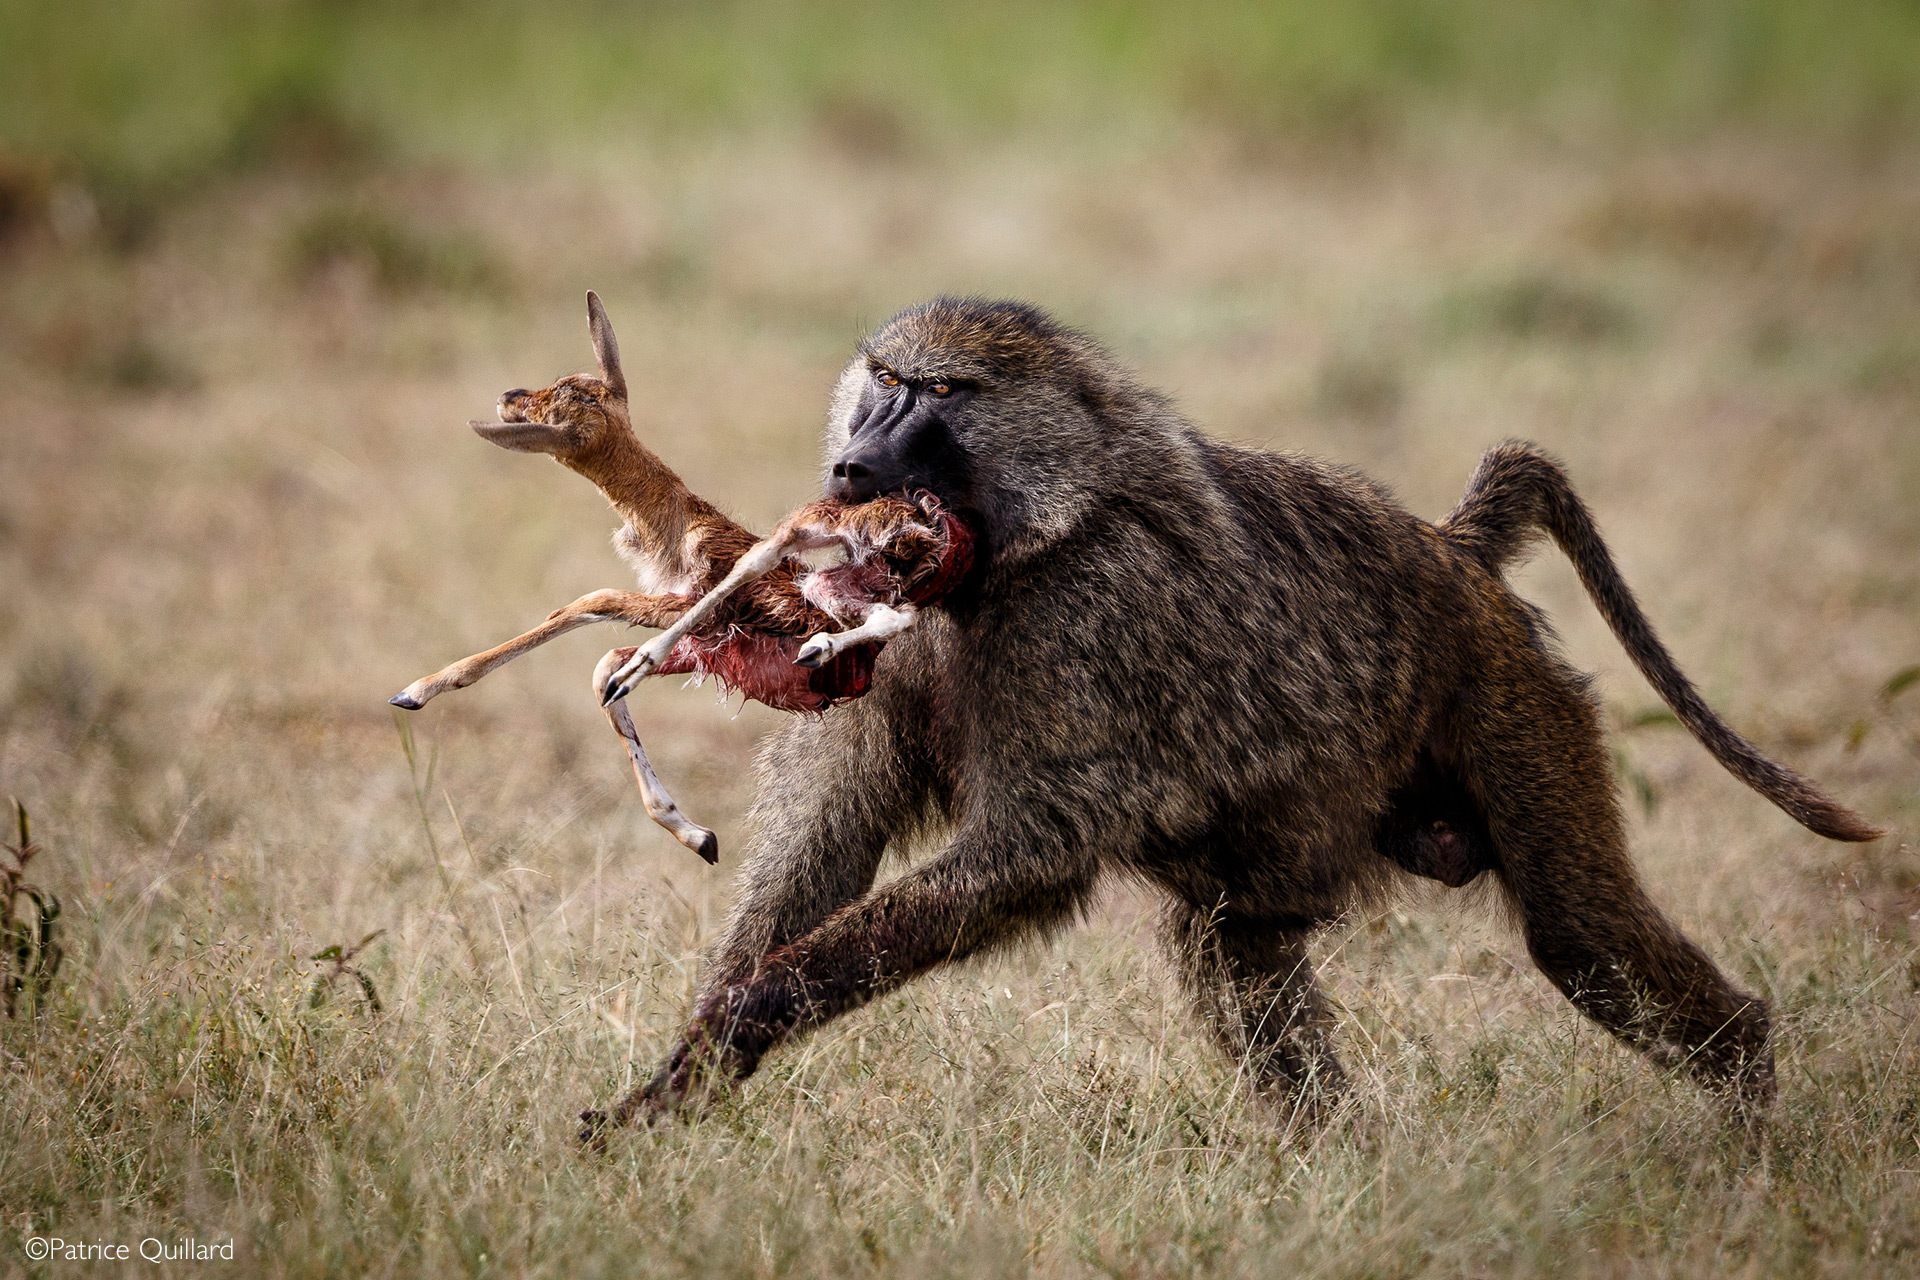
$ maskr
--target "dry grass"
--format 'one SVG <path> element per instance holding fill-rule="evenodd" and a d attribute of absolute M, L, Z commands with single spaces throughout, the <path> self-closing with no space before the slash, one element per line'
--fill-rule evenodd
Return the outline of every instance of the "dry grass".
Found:
<path fill-rule="evenodd" d="M 22 230 L 0 274 L 0 369 L 14 390 L 0 470 L 0 780 L 34 811 L 39 877 L 65 901 L 67 967 L 39 1019 L 0 1025 L 0 1274 L 21 1273 L 23 1236 L 236 1238 L 243 1274 L 1910 1274 L 1920 1253 L 1920 970 L 1915 961 L 1920 690 L 1876 696 L 1920 651 L 1920 385 L 1910 370 L 1920 289 L 1920 175 L 1909 158 L 1858 164 L 1778 140 L 1570 147 L 1465 125 L 1349 163 L 1259 156 L 1212 132 L 1067 156 L 1012 141 L 927 157 L 846 148 L 831 134 L 612 152 L 535 171 L 383 164 L 331 175 L 256 172 L 178 205 L 136 246 Z M 1523 434 L 1563 454 L 1681 660 L 1738 725 L 1903 834 L 1866 849 L 1822 844 L 1745 792 L 1672 729 L 1632 722 L 1653 704 L 1557 561 L 1523 575 L 1617 712 L 1640 861 L 1661 902 L 1779 1011 L 1782 1098 L 1764 1137 L 1736 1140 L 1701 1096 L 1613 1048 L 1546 989 L 1481 895 L 1432 892 L 1329 932 L 1320 950 L 1358 1088 L 1347 1120 L 1320 1134 L 1283 1134 L 1185 1022 L 1153 966 L 1131 890 L 1054 946 L 937 975 L 787 1050 L 711 1118 L 576 1155 L 572 1113 L 625 1087 L 671 1037 L 724 904 L 762 709 L 719 709 L 710 692 L 647 689 L 635 708 L 664 777 L 724 848 L 714 873 L 648 823 L 585 685 L 610 632 L 576 635 L 413 717 L 411 758 L 382 700 L 410 679 L 620 577 L 599 499 L 559 468 L 486 448 L 461 426 L 499 393 L 588 363 L 580 294 L 592 284 L 614 309 L 645 435 L 702 490 L 760 527 L 811 492 L 823 395 L 857 333 L 932 290 L 1020 293 L 1098 332 L 1214 432 L 1358 462 L 1430 517 L 1446 509 L 1485 444 Z M 385 1009 L 314 954 L 379 931 L 356 958 Z"/>

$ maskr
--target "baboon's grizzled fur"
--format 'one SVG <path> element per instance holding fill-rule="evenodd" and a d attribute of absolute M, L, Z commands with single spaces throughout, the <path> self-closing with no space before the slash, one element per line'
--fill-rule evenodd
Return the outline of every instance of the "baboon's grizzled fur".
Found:
<path fill-rule="evenodd" d="M 654 1079 L 604 1116 L 589 1112 L 588 1133 L 685 1105 L 692 1090 L 749 1074 L 769 1049 L 935 966 L 1062 926 L 1086 906 L 1103 876 L 1124 875 L 1166 894 L 1165 942 L 1206 1022 L 1263 1084 L 1317 1098 L 1340 1082 L 1303 945 L 1316 927 L 1390 889 L 1400 863 L 1453 884 L 1489 868 L 1515 911 L 1535 963 L 1578 1007 L 1622 1040 L 1752 1104 L 1772 1096 L 1773 1070 L 1764 1003 L 1732 985 L 1647 897 L 1633 873 L 1599 714 L 1585 679 L 1556 655 L 1534 613 L 1497 576 L 1528 535 L 1543 529 L 1561 542 L 1638 664 L 1719 759 L 1810 827 L 1841 839 L 1872 838 L 1874 829 L 1760 755 L 1705 708 L 1654 638 L 1557 465 L 1524 444 L 1490 452 L 1459 509 L 1436 528 L 1349 469 L 1209 440 L 1089 340 L 1026 306 L 942 298 L 902 313 L 866 341 L 837 384 L 828 421 L 829 496 L 856 499 L 917 484 L 972 521 L 980 538 L 974 572 L 945 605 L 887 648 L 865 699 L 782 727 L 764 747 L 743 886 L 684 1035 Z M 883 887 L 872 887 L 886 846 L 930 829 L 949 833 L 945 848 Z"/>

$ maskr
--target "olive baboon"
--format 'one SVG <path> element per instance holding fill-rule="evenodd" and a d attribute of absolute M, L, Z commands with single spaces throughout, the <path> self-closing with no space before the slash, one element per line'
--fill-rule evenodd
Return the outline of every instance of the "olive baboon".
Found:
<path fill-rule="evenodd" d="M 1398 862 L 1452 883 L 1490 867 L 1540 968 L 1575 1005 L 1621 1040 L 1751 1105 L 1770 1099 L 1774 1073 L 1763 1001 L 1734 987 L 1645 895 L 1630 864 L 1602 724 L 1585 679 L 1556 655 L 1540 619 L 1498 576 L 1530 536 L 1546 532 L 1569 554 L 1603 615 L 1676 714 L 1727 767 L 1813 830 L 1837 839 L 1868 840 L 1880 833 L 1748 745 L 1705 707 L 1652 634 L 1559 466 L 1525 444 L 1491 450 L 1452 516 L 1429 526 L 1353 471 L 1207 439 L 1089 340 L 1024 305 L 943 298 L 905 311 L 864 342 L 834 388 L 828 425 L 828 496 L 853 501 L 924 487 L 975 527 L 975 566 L 958 590 L 885 652 L 863 700 L 783 727 L 764 747 L 741 898 L 715 948 L 687 1030 L 655 1077 L 604 1116 L 590 1111 L 585 1135 L 685 1105 L 692 1088 L 750 1074 L 768 1049 L 937 965 L 1063 925 L 1086 905 L 1103 875 L 1124 874 L 1166 892 L 1165 943 L 1210 1028 L 1265 1086 L 1315 1097 L 1340 1083 L 1303 946 L 1314 928 L 1391 887 Z M 943 849 L 882 887 L 873 882 L 887 844 L 934 828 L 949 833 Z"/>

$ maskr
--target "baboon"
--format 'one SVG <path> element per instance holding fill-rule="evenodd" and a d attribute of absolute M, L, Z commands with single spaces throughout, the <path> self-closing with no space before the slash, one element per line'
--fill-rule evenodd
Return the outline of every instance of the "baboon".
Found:
<path fill-rule="evenodd" d="M 713 951 L 687 1028 L 654 1077 L 606 1113 L 586 1112 L 584 1136 L 698 1103 L 708 1088 L 749 1075 L 771 1048 L 936 966 L 1058 928 L 1084 909 L 1104 876 L 1126 876 L 1165 893 L 1164 943 L 1207 1025 L 1266 1092 L 1312 1105 L 1341 1086 L 1304 946 L 1315 928 L 1393 888 L 1400 863 L 1453 884 L 1490 869 L 1540 969 L 1579 1009 L 1624 1042 L 1750 1107 L 1766 1104 L 1775 1088 L 1765 1005 L 1731 983 L 1649 900 L 1631 866 L 1600 716 L 1586 679 L 1557 655 L 1542 619 L 1499 576 L 1532 537 L 1553 537 L 1637 666 L 1721 763 L 1816 833 L 1859 841 L 1881 833 L 1754 749 L 1707 709 L 1653 634 L 1560 466 L 1528 444 L 1505 443 L 1485 455 L 1456 511 L 1432 526 L 1352 470 L 1208 439 L 1091 341 L 1025 304 L 942 298 L 904 311 L 863 342 L 830 397 L 826 495 L 846 501 L 925 488 L 975 529 L 974 567 L 943 605 L 886 649 L 865 698 L 783 727 L 763 747 L 740 899 Z M 874 876 L 888 844 L 939 830 L 945 847 L 878 889 Z"/>

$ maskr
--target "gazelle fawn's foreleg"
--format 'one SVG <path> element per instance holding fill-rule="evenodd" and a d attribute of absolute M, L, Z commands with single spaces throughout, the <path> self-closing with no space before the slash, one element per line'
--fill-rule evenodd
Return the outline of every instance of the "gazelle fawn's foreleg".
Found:
<path fill-rule="evenodd" d="M 593 592 L 550 614 L 540 626 L 482 653 L 467 657 L 411 684 L 389 702 L 404 709 L 417 710 L 438 694 L 470 685 L 498 667 L 555 638 L 580 627 L 601 621 L 624 621 L 632 625 L 667 627 L 693 603 L 691 597 L 674 594 L 645 594 L 609 589 Z"/>
<path fill-rule="evenodd" d="M 796 665 L 809 668 L 818 668 L 846 649 L 865 643 L 888 639 L 910 628 L 916 620 L 918 611 L 913 604 L 902 604 L 896 607 L 876 603 L 868 607 L 859 626 L 837 633 L 818 632 L 804 644 L 794 659 Z"/>
<path fill-rule="evenodd" d="M 745 551 L 724 579 L 683 613 L 678 621 L 644 645 L 637 648 L 629 660 L 610 675 L 601 691 L 602 706 L 607 706 L 627 696 L 638 681 L 662 663 L 678 641 L 709 619 L 736 590 L 767 575 L 792 551 L 805 545 L 808 538 L 789 523 L 783 523 L 774 533 Z"/>
<path fill-rule="evenodd" d="M 646 755 L 623 697 L 602 708 L 627 747 L 644 806 L 652 819 L 710 864 L 716 864 L 718 855 L 717 840 L 713 832 L 692 822 L 683 815 L 654 772 Z M 610 650 L 595 667 L 592 686 L 596 693 L 603 689 L 612 672 L 633 654 L 631 647 Z"/>

